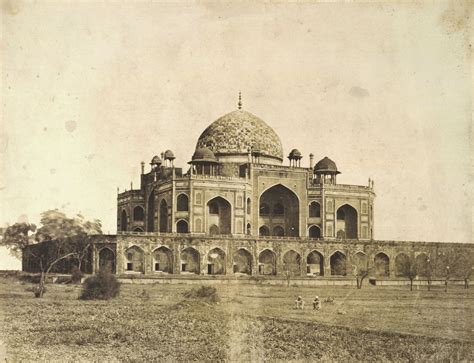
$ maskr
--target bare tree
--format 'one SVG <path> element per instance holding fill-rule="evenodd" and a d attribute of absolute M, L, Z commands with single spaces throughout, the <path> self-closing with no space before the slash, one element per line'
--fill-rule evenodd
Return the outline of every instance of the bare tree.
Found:
<path fill-rule="evenodd" d="M 399 275 L 399 276 L 408 278 L 410 281 L 410 291 L 414 290 L 413 289 L 413 282 L 417 275 L 417 265 L 415 260 L 406 255 L 402 254 L 396 261 L 396 269 Z"/>
<path fill-rule="evenodd" d="M 67 238 L 67 239 L 51 241 L 47 241 L 30 246 L 24 249 L 24 258 L 34 260 L 39 268 L 40 272 L 40 280 L 38 285 L 34 292 L 36 296 L 41 298 L 43 296 L 45 289 L 46 278 L 51 271 L 62 261 L 69 259 L 76 259 L 81 261 L 86 257 L 87 253 L 90 249 L 90 243 L 82 241 L 77 241 L 72 238 Z"/>
<path fill-rule="evenodd" d="M 438 276 L 445 278 L 445 291 L 447 291 L 449 278 L 456 278 L 464 280 L 464 287 L 468 288 L 469 279 L 472 273 L 473 263 L 473 257 L 471 251 L 461 251 L 457 248 L 448 248 L 438 253 L 434 269 L 434 273 Z"/>

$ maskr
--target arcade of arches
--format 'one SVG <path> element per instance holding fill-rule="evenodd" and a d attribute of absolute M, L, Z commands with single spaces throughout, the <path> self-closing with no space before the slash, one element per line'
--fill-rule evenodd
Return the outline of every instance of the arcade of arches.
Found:
<path fill-rule="evenodd" d="M 395 247 L 391 244 L 385 248 L 368 248 L 369 244 L 360 244 L 361 248 L 353 250 L 337 249 L 327 249 L 325 243 L 317 244 L 307 248 L 296 242 L 286 248 L 280 249 L 281 241 L 277 244 L 255 241 L 256 245 L 252 244 L 235 245 L 231 240 L 226 241 L 233 244 L 219 244 L 215 239 L 212 248 L 207 249 L 200 246 L 173 247 L 164 245 L 151 249 L 137 245 L 129 246 L 116 255 L 115 249 L 108 247 L 97 250 L 97 269 L 104 269 L 118 273 L 140 273 L 189 274 L 212 275 L 230 275 L 234 274 L 249 275 L 308 277 L 353 276 L 358 270 L 365 269 L 370 270 L 370 276 L 381 278 L 407 278 L 410 269 L 416 269 L 418 277 L 424 278 L 430 266 L 430 252 L 420 252 L 415 255 L 401 251 L 397 252 Z M 438 257 L 437 264 L 444 262 Z"/>

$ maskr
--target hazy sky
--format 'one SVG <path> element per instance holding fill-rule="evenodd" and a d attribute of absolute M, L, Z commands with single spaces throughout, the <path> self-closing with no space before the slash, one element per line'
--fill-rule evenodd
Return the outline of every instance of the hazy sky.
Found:
<path fill-rule="evenodd" d="M 130 180 L 138 187 L 141 160 L 148 164 L 152 156 L 170 148 L 175 152 L 177 166 L 187 166 L 200 133 L 215 119 L 236 108 L 238 91 L 242 90 L 244 108 L 266 121 L 280 136 L 286 154 L 296 146 L 304 155 L 302 163 L 308 165 L 311 151 L 317 160 L 328 155 L 342 172 L 338 182 L 365 185 L 369 177 L 375 179 L 375 238 L 380 239 L 472 242 L 471 107 L 471 50 L 467 8 L 454 3 L 426 4 L 251 4 L 238 5 L 131 3 L 34 3 L 4 1 L 2 12 L 2 75 L 0 224 L 11 224 L 23 219 L 37 224 L 41 211 L 54 208 L 103 220 L 104 232 L 116 232 L 116 188 L 129 188 Z M 13 266 L 6 252 L 0 252 L 0 269 Z"/>

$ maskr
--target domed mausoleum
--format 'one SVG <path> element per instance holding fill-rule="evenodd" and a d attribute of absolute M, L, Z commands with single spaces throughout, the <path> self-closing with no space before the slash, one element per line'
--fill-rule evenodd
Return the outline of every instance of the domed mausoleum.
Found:
<path fill-rule="evenodd" d="M 326 157 L 314 165 L 312 153 L 304 166 L 303 154 L 296 147 L 288 153 L 289 165 L 284 165 L 284 154 L 280 138 L 267 122 L 242 108 L 240 99 L 238 109 L 220 117 L 209 125 L 200 135 L 187 169 L 173 166 L 174 152 L 168 150 L 152 158 L 151 170 L 146 171 L 142 162 L 141 188 L 118 194 L 117 226 L 120 234 L 194 237 L 226 239 L 231 238 L 259 238 L 294 239 L 311 241 L 326 240 L 371 240 L 373 236 L 373 201 L 375 196 L 372 182 L 365 186 L 343 185 L 336 184 L 336 175 L 340 173 L 333 161 Z M 246 269 L 238 265 L 221 265 L 209 258 L 204 266 L 197 247 L 191 247 L 173 263 L 178 264 L 181 272 L 201 272 L 211 265 L 209 272 L 236 270 L 245 273 Z M 269 263 L 273 257 L 271 249 L 256 268 L 263 274 L 272 274 L 277 272 Z M 157 272 L 169 269 L 171 255 L 156 256 L 154 268 Z M 134 254 L 130 254 L 127 270 L 133 271 L 143 269 L 142 264 L 133 263 Z M 323 275 L 322 264 L 314 263 L 312 268 Z M 230 253 L 223 250 L 213 255 L 217 258 Z M 236 259 L 246 260 L 244 249 Z"/>

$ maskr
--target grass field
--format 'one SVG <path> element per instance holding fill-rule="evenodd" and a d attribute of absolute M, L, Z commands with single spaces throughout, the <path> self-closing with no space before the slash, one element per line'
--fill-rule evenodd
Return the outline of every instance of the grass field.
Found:
<path fill-rule="evenodd" d="M 453 361 L 474 361 L 474 290 L 452 287 L 446 294 L 443 289 L 409 291 L 408 287 L 377 287 L 366 285 L 361 291 L 351 287 L 297 287 L 253 285 L 221 285 L 217 286 L 220 302 L 215 304 L 185 299 L 182 294 L 190 289 L 190 285 L 123 285 L 120 297 L 110 301 L 79 301 L 80 286 L 48 284 L 48 290 L 43 299 L 37 299 L 26 289 L 31 286 L 10 278 L 0 280 L 1 337 L 4 351 L 9 361 L 26 360 L 67 361 L 145 361 L 165 359 L 255 361 L 280 359 L 289 360 L 371 361 L 376 360 L 407 361 L 446 360 Z M 334 303 L 323 303 L 321 311 L 312 311 L 309 304 L 316 294 L 321 298 L 334 297 Z M 301 295 L 306 302 L 306 310 L 295 310 L 292 305 L 296 295 Z"/>

